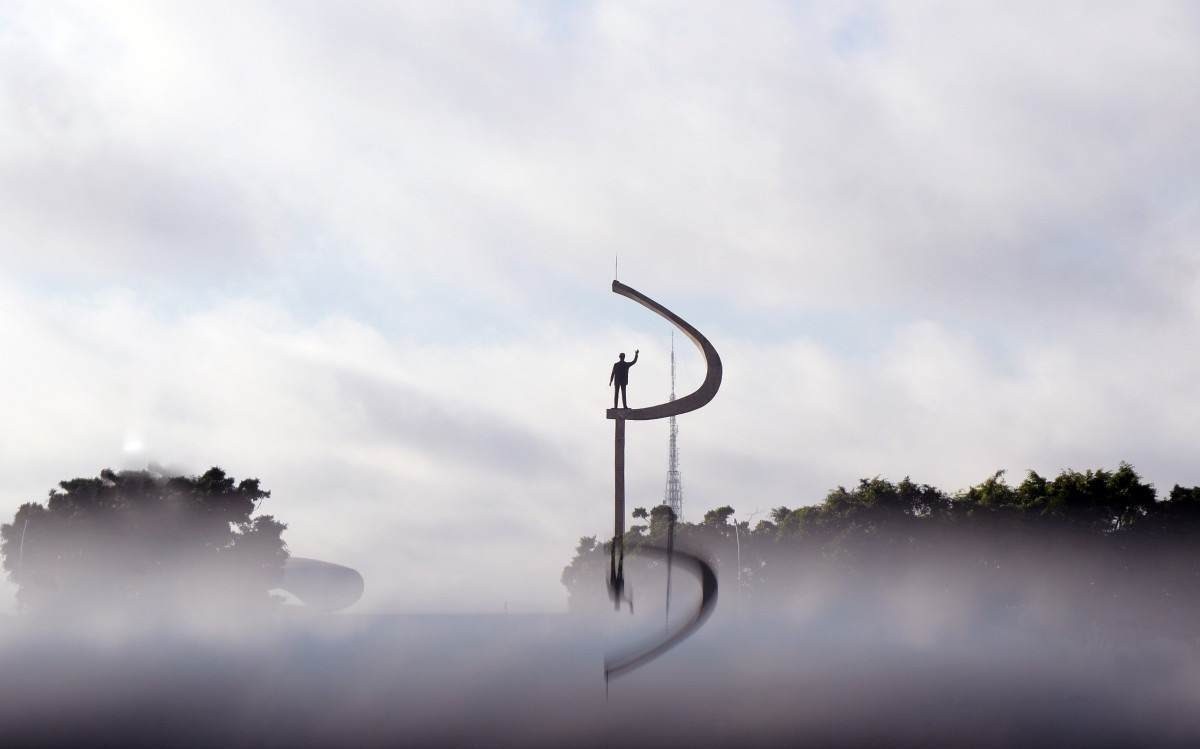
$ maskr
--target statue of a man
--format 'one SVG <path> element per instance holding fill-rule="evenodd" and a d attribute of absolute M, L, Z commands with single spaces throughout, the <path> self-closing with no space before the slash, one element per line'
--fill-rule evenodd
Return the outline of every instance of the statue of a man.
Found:
<path fill-rule="evenodd" d="M 627 400 L 627 394 L 628 374 L 629 368 L 637 362 L 639 351 L 635 349 L 635 355 L 632 361 L 625 362 L 625 353 L 619 353 L 619 359 L 614 365 L 610 377 L 609 385 L 615 385 L 614 392 L 614 409 L 617 408 L 618 394 L 623 404 L 623 408 L 628 409 Z"/>

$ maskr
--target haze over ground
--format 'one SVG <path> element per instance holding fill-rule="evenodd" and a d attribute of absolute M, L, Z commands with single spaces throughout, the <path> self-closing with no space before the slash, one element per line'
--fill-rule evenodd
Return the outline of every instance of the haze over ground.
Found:
<path fill-rule="evenodd" d="M 577 4 L 358 4 L 352 8 L 284 3 L 58 4 L 0 1 L 0 441 L 0 518 L 65 478 L 154 462 L 194 473 L 213 465 L 262 480 L 293 552 L 356 566 L 368 581 L 361 611 L 561 611 L 566 598 L 557 578 L 578 537 L 605 531 L 611 494 L 607 375 L 618 351 L 642 350 L 630 387 L 631 405 L 666 399 L 668 329 L 607 290 L 617 252 L 622 280 L 678 310 L 714 341 L 726 364 L 723 390 L 709 408 L 680 420 L 686 512 L 731 504 L 741 513 L 818 501 L 830 487 L 878 474 L 956 488 L 1003 468 L 1047 472 L 1130 461 L 1160 488 L 1200 484 L 1197 327 L 1200 322 L 1200 144 L 1200 8 L 1185 2 L 969 5 L 949 3 Z M 663 493 L 667 425 L 637 424 L 628 431 L 628 506 L 653 505 Z M 681 349 L 681 391 L 702 376 L 695 352 Z"/>

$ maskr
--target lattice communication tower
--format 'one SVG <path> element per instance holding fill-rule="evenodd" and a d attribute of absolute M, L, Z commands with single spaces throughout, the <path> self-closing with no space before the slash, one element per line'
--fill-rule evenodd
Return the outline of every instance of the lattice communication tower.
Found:
<path fill-rule="evenodd" d="M 668 468 L 664 498 L 664 502 L 674 513 L 677 520 L 683 522 L 683 502 L 678 453 L 678 429 L 675 415 L 669 419 L 669 449 Z M 676 400 L 675 389 L 676 367 L 672 331 L 671 346 L 671 386 L 670 401 Z"/>

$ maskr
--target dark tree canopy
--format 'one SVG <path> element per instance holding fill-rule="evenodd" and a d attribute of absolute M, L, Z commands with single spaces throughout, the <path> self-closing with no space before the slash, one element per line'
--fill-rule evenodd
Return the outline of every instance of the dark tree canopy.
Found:
<path fill-rule="evenodd" d="M 787 606 L 820 592 L 843 607 L 865 605 L 915 581 L 990 622 L 1027 618 L 1035 600 L 1054 600 L 1064 613 L 1063 621 L 1146 632 L 1190 632 L 1200 612 L 1200 488 L 1174 487 L 1165 500 L 1126 463 L 1113 470 L 1064 471 L 1050 479 L 1031 471 L 1018 485 L 1009 484 L 1001 471 L 955 495 L 905 478 L 897 483 L 876 477 L 830 491 L 820 503 L 794 508 L 776 507 L 751 530 L 746 523 L 730 524 L 735 509 L 728 505 L 706 512 L 701 523 L 678 523 L 676 545 L 710 558 L 721 573 L 722 585 L 737 584 L 742 605 Z M 563 575 L 572 609 L 592 607 L 608 562 L 608 542 L 579 549 Z M 627 579 L 640 580 L 640 591 L 653 591 L 653 580 L 664 576 L 651 557 L 639 563 L 639 548 L 647 543 L 662 547 L 669 524 L 652 522 L 649 528 L 635 525 L 625 536 Z"/>
<path fill-rule="evenodd" d="M 729 517 L 733 515 L 735 511 L 731 506 L 723 506 L 706 512 L 704 516 L 704 524 L 717 527 L 723 527 L 727 525 Z"/>
<path fill-rule="evenodd" d="M 8 578 L 18 586 L 18 600 L 24 609 L 55 610 L 80 607 L 135 608 L 255 607 L 271 603 L 268 591 L 279 583 L 287 553 L 282 534 L 287 526 L 268 515 L 252 516 L 259 502 L 270 496 L 254 478 L 237 482 L 215 466 L 199 477 L 167 477 L 148 471 L 102 471 L 97 478 L 77 478 L 61 482 L 44 503 L 23 503 L 10 523 L 0 526 L 0 552 Z"/>

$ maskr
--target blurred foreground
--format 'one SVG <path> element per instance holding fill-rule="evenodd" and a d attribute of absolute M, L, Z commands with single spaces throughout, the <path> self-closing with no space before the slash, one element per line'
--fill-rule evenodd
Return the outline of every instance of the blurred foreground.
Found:
<path fill-rule="evenodd" d="M 1195 641 L 1156 639 L 1112 643 L 1013 629 L 925 632 L 899 626 L 867 612 L 805 617 L 783 614 L 739 617 L 729 600 L 694 638 L 652 664 L 611 684 L 606 700 L 601 664 L 604 650 L 639 627 L 661 626 L 661 611 L 622 616 L 528 615 L 433 616 L 283 615 L 245 629 L 186 627 L 38 627 L 33 619 L 7 620 L 0 635 L 0 731 L 8 745 L 380 746 L 384 745 L 639 746 L 1064 746 L 1194 746 L 1200 739 L 1200 652 Z"/>

